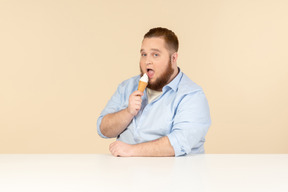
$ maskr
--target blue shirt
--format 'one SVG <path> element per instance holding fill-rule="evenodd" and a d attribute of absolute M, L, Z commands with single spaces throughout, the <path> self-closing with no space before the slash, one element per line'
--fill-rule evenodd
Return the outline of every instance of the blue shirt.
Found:
<path fill-rule="evenodd" d="M 162 95 L 148 104 L 147 93 L 145 89 L 142 99 L 142 106 L 140 110 L 127 127 L 117 138 L 119 140 L 129 144 L 136 144 L 151 141 L 164 136 L 167 136 L 175 152 L 175 156 L 179 156 L 189 154 L 204 153 L 204 148 L 205 136 L 210 126 L 211 122 L 208 103 L 202 88 L 192 81 L 183 73 L 180 70 L 178 74 L 168 85 L 164 86 Z M 108 138 L 100 132 L 100 125 L 103 117 L 107 114 L 117 112 L 128 107 L 129 97 L 137 88 L 140 76 L 135 76 L 123 82 L 119 85 L 117 90 L 107 104 L 97 121 L 97 129 L 98 133 L 102 138 Z"/>

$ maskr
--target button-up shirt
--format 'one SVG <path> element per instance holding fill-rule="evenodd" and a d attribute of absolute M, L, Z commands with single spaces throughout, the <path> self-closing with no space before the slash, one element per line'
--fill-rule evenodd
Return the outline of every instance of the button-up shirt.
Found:
<path fill-rule="evenodd" d="M 204 148 L 205 136 L 210 126 L 211 122 L 208 103 L 202 88 L 187 77 L 180 69 L 178 74 L 170 83 L 163 87 L 161 96 L 149 103 L 148 102 L 146 89 L 142 98 L 142 105 L 140 110 L 127 127 L 117 138 L 119 140 L 129 144 L 135 144 L 152 141 L 164 136 L 167 136 L 174 150 L 176 156 L 199 153 L 204 153 Z M 100 132 L 100 125 L 103 117 L 108 114 L 117 112 L 128 107 L 129 97 L 137 88 L 140 77 L 139 75 L 126 80 L 119 85 L 117 90 L 107 104 L 97 121 L 97 129 L 98 133 L 102 138 L 108 138 Z"/>

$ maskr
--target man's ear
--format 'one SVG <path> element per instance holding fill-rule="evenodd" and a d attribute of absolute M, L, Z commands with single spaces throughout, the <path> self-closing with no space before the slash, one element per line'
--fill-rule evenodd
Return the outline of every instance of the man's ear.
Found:
<path fill-rule="evenodd" d="M 177 64 L 178 54 L 179 53 L 175 52 L 171 55 L 171 63 L 173 64 Z"/>

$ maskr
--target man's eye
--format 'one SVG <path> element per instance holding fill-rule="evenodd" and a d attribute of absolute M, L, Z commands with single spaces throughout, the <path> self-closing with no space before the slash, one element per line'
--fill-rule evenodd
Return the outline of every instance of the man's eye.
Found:
<path fill-rule="evenodd" d="M 153 55 L 156 57 L 158 57 L 160 55 L 156 53 L 156 54 Z"/>
<path fill-rule="evenodd" d="M 142 53 L 141 56 L 146 56 L 148 54 Z"/>

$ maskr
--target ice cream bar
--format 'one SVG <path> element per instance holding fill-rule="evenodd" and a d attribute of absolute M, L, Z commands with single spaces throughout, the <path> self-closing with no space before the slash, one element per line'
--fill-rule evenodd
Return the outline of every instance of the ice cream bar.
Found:
<path fill-rule="evenodd" d="M 138 86 L 138 89 L 139 91 L 144 92 L 145 89 L 148 84 L 148 77 L 146 73 L 140 78 Z"/>

